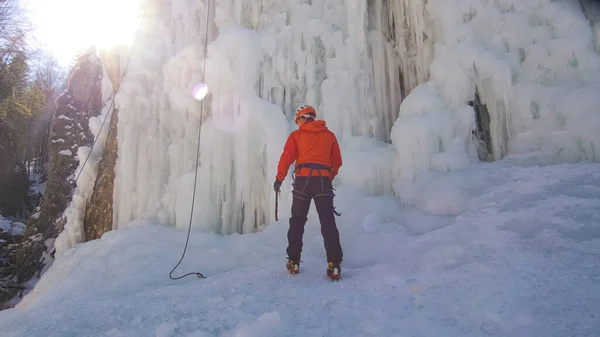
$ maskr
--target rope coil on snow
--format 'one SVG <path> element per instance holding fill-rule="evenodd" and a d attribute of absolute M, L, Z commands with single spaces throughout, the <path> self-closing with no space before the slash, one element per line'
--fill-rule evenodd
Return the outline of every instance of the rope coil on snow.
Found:
<path fill-rule="evenodd" d="M 190 275 L 194 275 L 194 274 L 200 278 L 207 278 L 198 272 L 187 273 L 182 276 L 173 278 L 172 274 L 181 263 L 185 255 L 189 241 L 191 229 L 197 183 L 200 145 L 202 125 L 202 120 L 204 108 L 204 99 L 201 99 L 200 114 L 198 129 L 198 133 L 196 157 L 195 171 L 193 188 L 192 201 L 189 220 L 188 231 L 186 241 L 182 255 L 179 261 L 171 271 L 168 276 L 173 280 L 180 279 Z M 207 0 L 206 25 L 204 47 L 204 55 L 202 75 L 203 80 L 201 81 L 204 83 L 206 71 L 206 65 L 208 38 L 209 20 L 210 16 L 211 0 Z"/>

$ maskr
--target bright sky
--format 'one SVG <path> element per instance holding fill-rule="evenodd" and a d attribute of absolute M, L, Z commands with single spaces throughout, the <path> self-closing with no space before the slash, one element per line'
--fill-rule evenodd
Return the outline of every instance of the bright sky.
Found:
<path fill-rule="evenodd" d="M 141 16 L 140 0 L 20 0 L 23 5 L 29 12 L 30 19 L 36 28 L 34 38 L 54 55 L 60 64 L 64 66 L 68 65 L 73 59 L 78 50 L 95 44 L 99 47 L 110 47 L 120 44 L 131 43 L 134 38 Z"/>

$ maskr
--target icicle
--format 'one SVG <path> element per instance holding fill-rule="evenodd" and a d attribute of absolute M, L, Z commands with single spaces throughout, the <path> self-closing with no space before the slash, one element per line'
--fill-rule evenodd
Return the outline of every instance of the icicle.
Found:
<path fill-rule="evenodd" d="M 579 8 L 570 3 L 541 0 L 535 2 L 462 0 L 450 3 L 442 0 L 429 0 L 426 14 L 434 24 L 436 43 L 436 56 L 430 67 L 430 81 L 421 89 L 415 89 L 402 104 L 399 117 L 392 132 L 392 138 L 401 162 L 401 178 L 411 179 L 414 175 L 431 169 L 444 170 L 463 167 L 471 146 L 478 143 L 479 139 L 469 139 L 469 135 L 474 129 L 474 114 L 468 105 L 477 89 L 490 117 L 489 126 L 493 157 L 499 159 L 507 155 L 537 152 L 553 161 L 599 160 L 595 150 L 600 144 L 599 135 L 590 131 L 600 125 L 597 110 L 600 98 L 592 93 L 600 90 L 600 58 L 593 51 L 591 32 Z M 407 27 L 418 27 L 423 23 L 412 16 L 412 23 Z M 440 140 L 437 150 L 433 145 L 436 138 Z M 415 145 L 418 149 L 412 149 L 407 143 Z M 443 128 L 438 122 L 445 121 Z M 429 101 L 418 103 L 419 99 Z"/>
<path fill-rule="evenodd" d="M 382 0 L 377 1 L 377 12 L 373 14 L 371 5 L 363 1 L 334 0 L 248 2 L 240 0 L 213 1 L 211 9 L 205 5 L 209 2 L 180 0 L 155 4 L 141 30 L 140 44 L 145 47 L 137 50 L 120 94 L 119 149 L 115 187 L 115 220 L 118 227 L 134 219 L 143 218 L 184 226 L 190 208 L 199 119 L 203 115 L 201 158 L 195 225 L 221 233 L 247 232 L 270 222 L 271 193 L 269 189 L 277 161 L 289 130 L 287 121 L 300 104 L 311 104 L 317 108 L 318 117 L 324 119 L 342 144 L 354 141 L 356 137 L 372 137 L 388 143 L 391 128 L 398 114 L 402 95 L 426 78 L 429 59 L 425 51 L 432 40 L 422 41 L 425 15 L 409 11 L 423 9 L 407 1 L 393 8 Z M 393 161 L 393 152 L 380 143 L 371 143 L 373 150 L 387 153 L 379 164 L 382 169 L 370 172 L 363 182 L 355 182 L 370 193 L 390 193 L 392 174 L 382 167 Z M 204 112 L 190 93 L 200 82 L 205 82 L 210 89 Z M 206 80 L 202 81 L 203 47 L 207 13 L 212 17 L 208 24 L 210 44 Z M 418 22 L 414 31 L 409 28 L 410 41 L 398 32 L 400 22 Z M 351 159 L 354 147 L 348 146 L 344 155 Z M 410 50 L 411 56 L 405 57 L 404 50 Z M 381 187 L 371 187 L 367 180 Z"/>

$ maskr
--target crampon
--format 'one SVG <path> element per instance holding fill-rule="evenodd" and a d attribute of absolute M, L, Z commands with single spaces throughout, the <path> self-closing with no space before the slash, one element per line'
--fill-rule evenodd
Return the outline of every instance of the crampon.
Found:
<path fill-rule="evenodd" d="M 341 267 L 339 263 L 337 263 L 329 262 L 328 265 L 326 273 L 329 278 L 333 281 L 338 281 L 341 277 Z"/>
<path fill-rule="evenodd" d="M 299 262 L 294 261 L 292 260 L 288 260 L 286 264 L 286 267 L 289 273 L 292 274 L 298 274 L 300 270 L 299 269 Z"/>

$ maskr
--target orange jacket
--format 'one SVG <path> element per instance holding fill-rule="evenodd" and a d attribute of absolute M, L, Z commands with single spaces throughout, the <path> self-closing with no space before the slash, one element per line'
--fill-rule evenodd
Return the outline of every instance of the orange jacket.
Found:
<path fill-rule="evenodd" d="M 284 149 L 279 161 L 276 179 L 280 181 L 284 180 L 290 165 L 295 162 L 298 165 L 304 163 L 322 164 L 332 168 L 332 173 L 327 170 L 314 169 L 312 175 L 317 175 L 327 176 L 333 179 L 338 173 L 339 168 L 343 165 L 339 146 L 336 137 L 326 126 L 325 121 L 320 120 L 303 123 L 299 129 L 292 132 L 287 139 Z M 308 176 L 311 168 L 302 168 L 296 171 L 296 176 Z"/>

